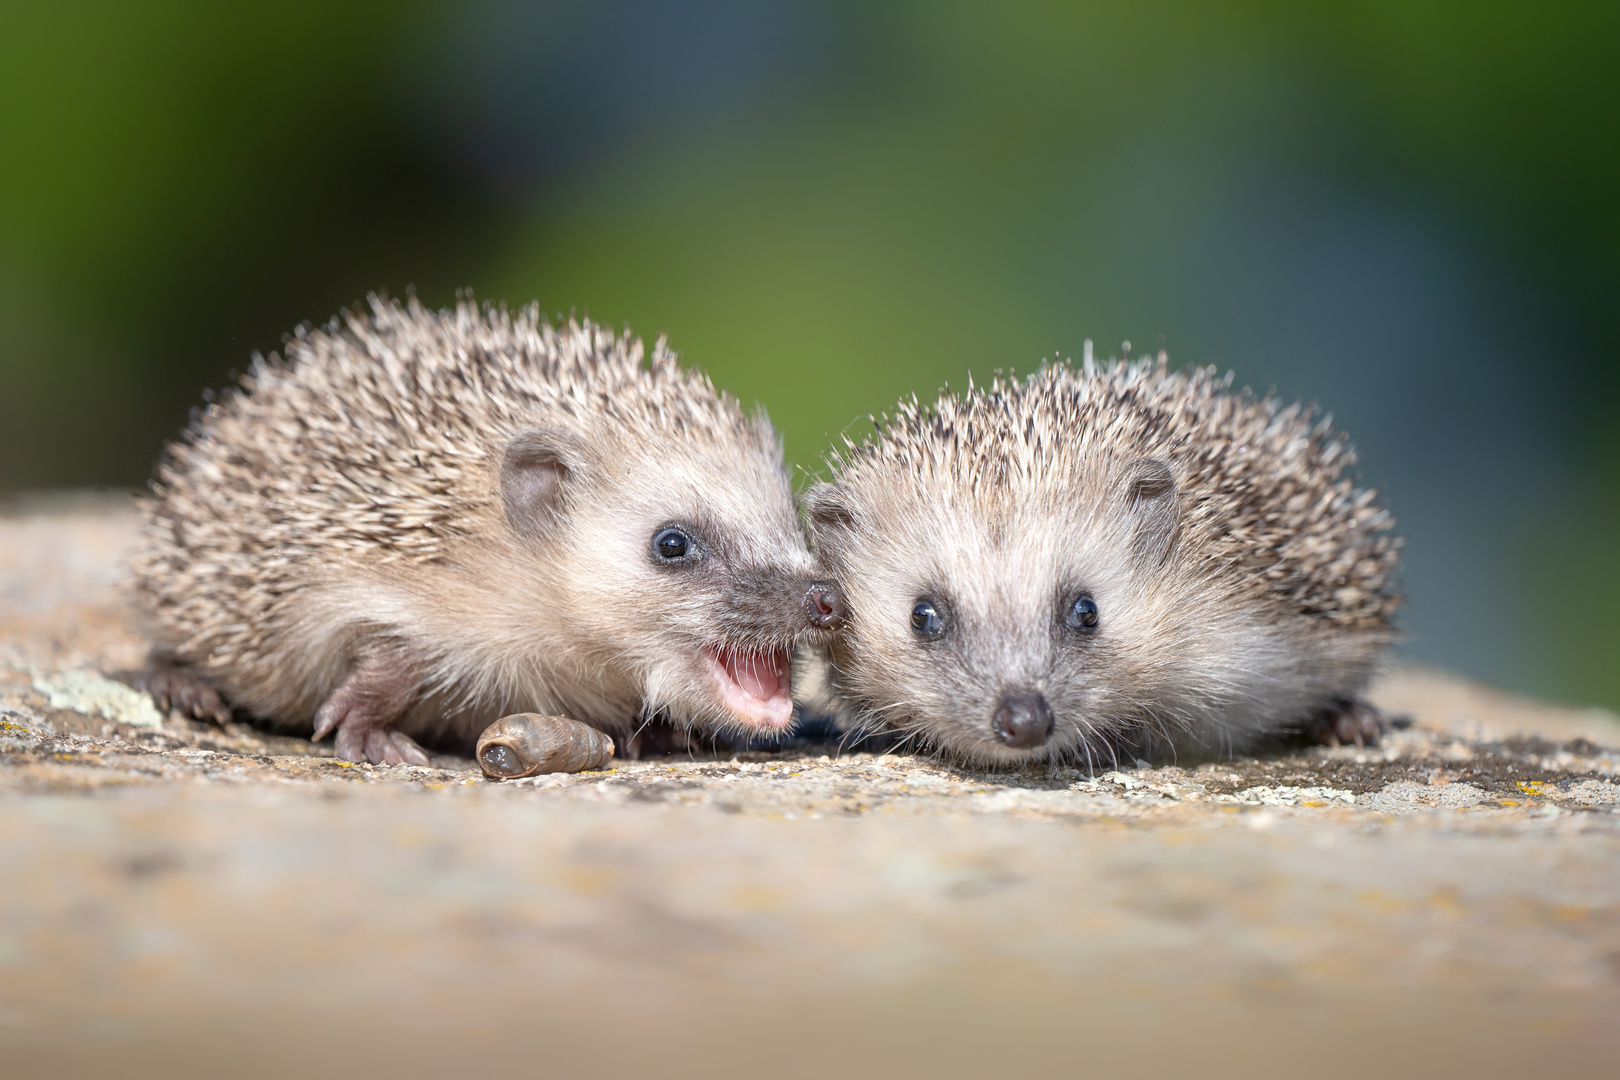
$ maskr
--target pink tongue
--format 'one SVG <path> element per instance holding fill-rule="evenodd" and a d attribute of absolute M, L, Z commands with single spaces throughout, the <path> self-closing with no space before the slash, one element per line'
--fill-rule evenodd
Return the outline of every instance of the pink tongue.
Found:
<path fill-rule="evenodd" d="M 726 671 L 741 690 L 760 701 L 771 701 L 782 693 L 783 672 L 779 653 L 763 655 L 757 653 L 727 651 L 722 658 Z"/>
<path fill-rule="evenodd" d="M 792 721 L 790 658 L 786 648 L 762 654 L 747 650 L 718 647 L 705 650 L 714 665 L 720 704 L 737 720 L 748 726 L 768 730 L 782 730 Z"/>

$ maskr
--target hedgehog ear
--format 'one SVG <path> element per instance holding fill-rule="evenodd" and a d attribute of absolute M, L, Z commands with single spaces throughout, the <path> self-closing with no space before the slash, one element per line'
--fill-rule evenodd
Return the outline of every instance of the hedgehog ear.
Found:
<path fill-rule="evenodd" d="M 553 428 L 534 428 L 514 436 L 507 445 L 501 464 L 500 492 L 507 521 L 518 534 L 533 540 L 562 518 L 563 498 L 568 483 L 581 466 L 583 459 L 577 440 L 569 433 Z"/>
<path fill-rule="evenodd" d="M 840 533 L 853 529 L 855 522 L 854 515 L 843 493 L 834 484 L 821 482 L 814 485 L 803 494 L 803 504 L 810 524 L 813 537 L 818 541 L 825 541 Z"/>
<path fill-rule="evenodd" d="M 1124 501 L 1133 524 L 1132 543 L 1139 555 L 1153 563 L 1161 562 L 1169 550 L 1179 523 L 1179 504 L 1177 479 L 1169 464 L 1161 459 L 1144 458 L 1133 461 L 1126 467 L 1124 475 Z"/>

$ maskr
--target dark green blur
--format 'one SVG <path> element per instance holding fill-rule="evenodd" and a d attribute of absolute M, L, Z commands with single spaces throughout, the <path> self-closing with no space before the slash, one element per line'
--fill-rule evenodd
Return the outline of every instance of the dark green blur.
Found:
<path fill-rule="evenodd" d="M 1620 392 L 1620 4 L 1433 3 L 829 4 L 708 2 L 684 4 L 5 4 L 0 20 L 0 489 L 139 484 L 189 408 L 301 321 L 320 321 L 378 289 L 450 304 L 457 288 L 661 334 L 740 396 L 766 404 L 795 463 L 812 471 L 836 434 L 899 397 L 1081 353 L 1168 350 L 1176 363 L 1216 363 L 1258 388 L 1321 401 L 1358 438 L 1365 473 L 1409 527 L 1410 655 L 1569 701 L 1620 705 L 1620 435 L 1610 416 Z"/>

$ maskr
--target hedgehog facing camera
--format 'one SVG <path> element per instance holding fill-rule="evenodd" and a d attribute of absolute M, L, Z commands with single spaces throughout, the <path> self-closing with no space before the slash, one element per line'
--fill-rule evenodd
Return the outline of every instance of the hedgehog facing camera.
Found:
<path fill-rule="evenodd" d="M 1358 698 L 1392 640 L 1398 546 L 1389 515 L 1345 473 L 1355 460 L 1348 443 L 1308 409 L 1234 391 L 1210 369 L 1172 373 L 1162 354 L 1156 362 L 1061 365 L 922 407 L 914 400 L 881 421 L 876 436 L 833 457 L 833 480 L 807 493 L 813 548 L 844 587 L 849 618 L 827 648 L 829 683 L 857 720 L 893 731 L 964 762 L 994 766 L 1046 760 L 1096 766 L 1169 754 L 1230 753 L 1291 732 L 1334 742 L 1375 740 L 1384 725 L 1377 711 Z"/>
<path fill-rule="evenodd" d="M 796 639 L 826 631 L 842 616 L 839 594 L 817 576 L 792 498 L 778 439 L 764 414 L 750 416 L 699 372 L 684 370 L 661 339 L 647 358 L 641 344 L 586 321 L 553 328 L 532 306 L 515 315 L 467 301 L 441 313 L 373 298 L 370 312 L 295 333 L 282 359 L 257 360 L 240 388 L 211 403 L 168 451 L 145 509 L 147 545 L 137 564 L 138 589 L 159 645 L 143 682 L 163 704 L 222 719 L 232 706 L 277 726 L 334 735 L 339 758 L 427 764 L 424 742 L 468 751 L 486 724 L 510 713 L 562 714 L 622 737 L 655 716 L 680 728 L 741 737 L 786 731 L 792 716 L 790 661 Z"/>

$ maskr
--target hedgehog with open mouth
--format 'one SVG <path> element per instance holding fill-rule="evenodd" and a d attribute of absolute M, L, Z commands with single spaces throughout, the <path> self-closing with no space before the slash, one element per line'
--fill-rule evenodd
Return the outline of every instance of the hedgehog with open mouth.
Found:
<path fill-rule="evenodd" d="M 234 708 L 280 727 L 336 736 L 336 755 L 352 761 L 427 764 L 423 744 L 467 749 L 493 719 L 521 710 L 566 715 L 623 738 L 653 718 L 679 728 L 742 738 L 785 732 L 793 716 L 791 658 L 795 642 L 837 625 L 843 602 L 809 555 L 774 430 L 762 412 L 751 415 L 658 342 L 648 357 L 641 342 L 581 320 L 554 327 L 532 306 L 516 314 L 463 301 L 445 312 L 373 297 L 368 311 L 295 332 L 282 356 L 256 360 L 240 387 L 215 398 L 167 450 L 144 510 L 146 543 L 136 562 L 137 593 L 158 643 L 142 682 L 164 706 L 222 719 Z"/>

